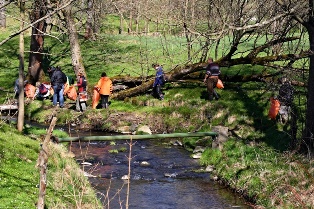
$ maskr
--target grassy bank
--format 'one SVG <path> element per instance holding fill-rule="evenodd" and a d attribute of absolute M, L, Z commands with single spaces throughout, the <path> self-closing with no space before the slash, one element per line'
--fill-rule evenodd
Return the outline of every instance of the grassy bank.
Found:
<path fill-rule="evenodd" d="M 38 201 L 39 187 L 39 169 L 36 165 L 37 161 L 42 137 L 41 134 L 45 134 L 45 130 L 40 130 L 30 127 L 25 129 L 25 133 L 29 134 L 33 137 L 26 136 L 15 131 L 15 127 L 6 123 L 6 121 L 1 121 L 0 128 L 0 208 L 34 208 Z M 58 209 L 62 208 L 66 209 L 71 208 L 101 208 L 100 204 L 96 197 L 95 193 L 90 186 L 88 181 L 71 155 L 64 146 L 51 143 L 48 150 L 49 158 L 48 163 L 47 178 L 46 207 Z M 60 136 L 65 135 L 65 133 L 55 131 L 55 134 Z"/>

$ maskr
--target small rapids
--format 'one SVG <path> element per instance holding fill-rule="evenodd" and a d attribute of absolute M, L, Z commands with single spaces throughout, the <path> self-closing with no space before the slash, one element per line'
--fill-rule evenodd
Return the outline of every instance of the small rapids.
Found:
<path fill-rule="evenodd" d="M 105 208 L 125 208 L 127 200 L 130 209 L 205 209 L 214 208 L 218 209 L 237 208 L 250 208 L 243 199 L 229 190 L 210 179 L 210 173 L 200 172 L 204 170 L 199 164 L 198 160 L 190 157 L 191 153 L 179 146 L 169 145 L 169 140 L 153 140 L 143 140 L 133 141 L 131 148 L 131 154 L 130 167 L 129 169 L 129 159 L 130 141 L 100 142 L 71 142 L 68 149 L 75 154 L 77 160 L 81 165 L 86 174 L 90 176 L 89 180 L 95 189 Z M 128 173 L 130 168 L 130 175 L 129 194 L 128 196 Z"/>

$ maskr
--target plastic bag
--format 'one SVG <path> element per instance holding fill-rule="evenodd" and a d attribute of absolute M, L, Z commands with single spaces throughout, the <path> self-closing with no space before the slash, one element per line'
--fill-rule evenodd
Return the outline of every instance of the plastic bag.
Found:
<path fill-rule="evenodd" d="M 71 100 L 75 101 L 77 98 L 77 92 L 75 86 L 70 86 L 67 92 L 67 97 Z"/>
<path fill-rule="evenodd" d="M 70 87 L 68 83 L 65 83 L 64 88 L 64 95 L 67 95 L 68 92 Z"/>
<path fill-rule="evenodd" d="M 275 120 L 280 108 L 280 103 L 278 99 L 274 99 L 272 96 L 270 99 L 270 107 L 269 111 L 268 116 L 270 119 Z"/>
<path fill-rule="evenodd" d="M 92 108 L 95 109 L 96 109 L 97 106 L 100 99 L 100 95 L 98 90 L 97 90 L 95 87 L 93 91 L 92 102 Z"/>
<path fill-rule="evenodd" d="M 224 88 L 224 86 L 221 80 L 219 78 L 218 81 L 216 85 L 217 88 L 222 89 Z"/>

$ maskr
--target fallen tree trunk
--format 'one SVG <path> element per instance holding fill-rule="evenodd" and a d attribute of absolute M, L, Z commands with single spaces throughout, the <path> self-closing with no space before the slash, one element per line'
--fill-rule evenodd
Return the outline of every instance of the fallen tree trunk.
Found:
<path fill-rule="evenodd" d="M 133 78 L 128 76 L 124 78 L 120 76 L 119 79 L 113 78 L 114 88 L 115 93 L 110 97 L 113 99 L 122 100 L 126 98 L 142 94 L 146 92 L 151 89 L 154 81 L 154 77 L 143 78 L 135 77 Z M 187 81 L 191 82 L 196 81 L 203 81 L 205 71 L 204 67 L 207 65 L 201 62 L 201 64 L 197 64 L 183 67 L 175 69 L 171 72 L 166 74 L 167 82 L 182 82 Z M 221 80 L 231 82 L 248 82 L 253 81 L 269 83 L 273 82 L 277 83 L 278 81 L 273 79 L 275 78 L 273 77 L 281 75 L 281 72 L 277 72 L 273 74 L 263 74 L 241 75 L 237 74 L 232 76 L 224 75 L 220 76 Z M 297 86 L 306 86 L 306 83 L 297 81 L 291 81 L 292 85 Z"/>
<path fill-rule="evenodd" d="M 298 54 L 288 54 L 258 57 L 258 54 L 265 48 L 269 47 L 269 45 L 263 45 L 252 50 L 252 52 L 245 56 L 238 58 L 231 59 L 232 53 L 225 56 L 215 62 L 221 67 L 227 67 L 237 65 L 243 65 L 247 64 L 265 66 L 276 61 L 281 61 L 290 60 L 288 67 L 297 60 L 301 59 L 306 58 L 313 53 L 309 51 L 303 51 Z M 124 78 L 122 77 L 118 77 L 113 80 L 114 84 L 121 82 L 125 85 L 129 86 L 132 88 L 121 91 L 115 93 L 110 97 L 113 99 L 123 100 L 127 97 L 130 97 L 144 93 L 150 89 L 151 89 L 154 81 L 154 77 L 141 78 L 136 79 L 129 77 Z M 191 74 L 197 75 L 197 79 L 203 79 L 199 72 L 202 71 L 205 73 L 205 69 L 208 63 L 196 63 L 179 66 L 176 66 L 174 69 L 165 74 L 168 82 L 175 82 L 181 79 L 187 78 L 191 78 Z M 220 79 L 227 81 L 253 81 L 270 82 L 274 82 L 273 77 L 282 73 L 282 70 L 280 70 L 274 74 L 261 74 L 244 76 L 242 75 L 238 75 L 232 76 L 222 75 Z M 276 40 L 272 44 L 279 42 L 285 42 L 297 39 L 296 37 L 292 37 L 292 38 Z M 305 86 L 305 83 L 295 81 L 291 84 L 301 86 Z M 279 66 L 276 68 L 281 69 L 285 68 L 285 66 Z M 136 86 L 131 86 L 131 84 Z"/>
<path fill-rule="evenodd" d="M 178 66 L 168 73 L 165 74 L 166 79 L 167 77 L 167 82 L 174 82 L 191 73 L 196 72 L 203 70 L 206 67 L 207 63 L 196 63 L 198 64 L 194 64 L 183 66 Z M 121 91 L 115 93 L 111 95 L 112 100 L 113 99 L 122 100 L 128 97 L 130 97 L 145 93 L 146 92 L 150 89 L 151 89 L 154 82 L 154 77 L 149 77 L 151 78 L 146 78 L 141 84 L 135 87 Z M 124 79 L 121 77 L 116 78 L 112 78 L 114 84 L 119 82 L 124 84 L 128 83 L 132 83 L 134 84 L 137 79 L 133 79 L 128 76 Z"/>

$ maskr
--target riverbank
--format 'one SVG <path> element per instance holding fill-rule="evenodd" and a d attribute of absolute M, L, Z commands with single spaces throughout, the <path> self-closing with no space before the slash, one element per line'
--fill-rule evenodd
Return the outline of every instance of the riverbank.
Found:
<path fill-rule="evenodd" d="M 70 129 L 86 130 L 91 129 L 106 132 L 110 131 L 117 132 L 123 126 L 127 132 L 140 125 L 147 125 L 153 133 L 189 132 L 194 131 L 210 131 L 214 125 L 223 123 L 228 124 L 228 141 L 221 150 L 208 147 L 201 156 L 200 163 L 204 166 L 209 166 L 213 167 L 212 176 L 217 176 L 216 180 L 228 186 L 236 192 L 242 195 L 256 207 L 263 208 L 285 208 L 314 207 L 314 189 L 312 185 L 314 171 L 311 165 L 314 162 L 285 149 L 289 143 L 288 137 L 281 126 L 273 121 L 268 121 L 261 115 L 258 119 L 240 115 L 233 111 L 228 102 L 224 100 L 217 102 L 198 102 L 191 100 L 184 101 L 179 95 L 170 100 L 166 98 L 165 101 L 159 101 L 147 96 L 143 96 L 126 101 L 113 101 L 109 109 L 99 109 L 95 110 L 89 109 L 83 113 L 75 112 L 71 103 L 67 103 L 67 108 L 50 108 L 48 101 L 35 101 L 25 109 L 28 117 L 41 123 L 46 122 L 53 116 L 58 117 L 58 123 Z M 198 139 L 183 139 L 183 146 L 191 151 L 199 144 Z M 155 105 L 146 107 L 147 103 Z"/>
<path fill-rule="evenodd" d="M 37 129 L 37 133 L 34 127 L 26 126 L 23 134 L 17 132 L 14 125 L 8 121 L 1 119 L 0 128 L 0 193 L 1 200 L 0 203 L 0 208 L 34 208 L 38 202 L 39 186 L 39 168 L 37 165 L 37 161 L 41 147 L 42 140 L 46 130 Z M 87 179 L 72 155 L 64 145 L 51 143 L 48 146 L 48 156 L 47 183 L 45 199 L 45 208 L 56 209 L 81 208 L 84 209 L 97 209 L 101 208 L 101 204 L 97 198 L 95 192 L 91 187 Z M 57 130 L 53 133 L 58 136 L 65 136 L 67 135 L 63 132 Z"/>

